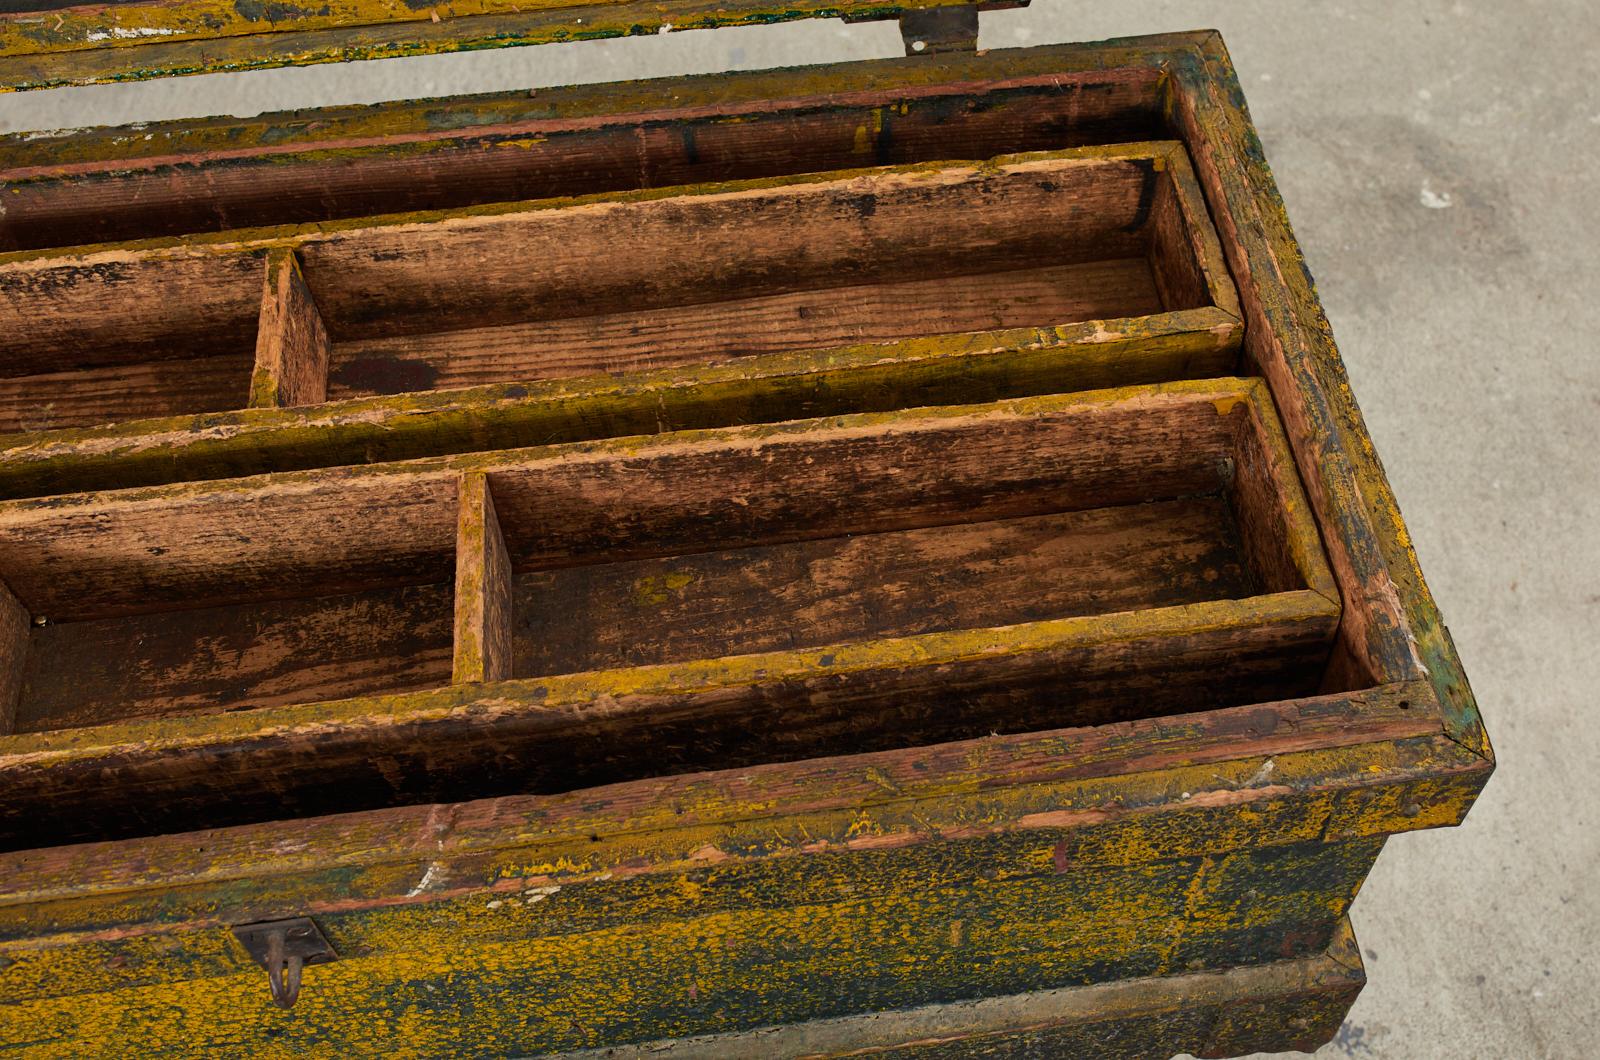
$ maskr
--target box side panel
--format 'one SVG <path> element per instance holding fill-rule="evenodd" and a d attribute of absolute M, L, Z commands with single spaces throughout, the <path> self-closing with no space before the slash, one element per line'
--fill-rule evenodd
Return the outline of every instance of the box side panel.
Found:
<path fill-rule="evenodd" d="M 862 852 L 813 863 L 836 874 L 817 888 L 831 899 L 695 915 L 695 873 L 672 879 L 688 915 L 664 921 L 538 936 L 534 925 L 562 918 L 568 901 L 558 887 L 484 900 L 481 893 L 452 912 L 467 919 L 520 921 L 528 927 L 501 942 L 361 956 L 378 931 L 406 931 L 402 923 L 378 928 L 384 910 L 318 917 L 342 960 L 307 970 L 302 998 L 290 1014 L 272 1007 L 262 973 L 239 953 L 229 974 L 189 979 L 177 968 L 162 982 L 112 992 L 16 1002 L 0 1035 L 0 1042 L 42 1056 L 110 1055 L 122 1042 L 141 1040 L 146 1056 L 208 1055 L 250 1041 L 275 1056 L 338 1040 L 392 1055 L 502 1056 L 725 1032 L 880 1010 L 1314 956 L 1327 949 L 1382 840 L 1309 844 L 1205 857 L 1158 860 L 1115 869 L 1073 869 L 1010 880 L 994 871 L 1005 860 L 995 841 L 934 844 L 917 850 Z M 924 888 L 905 875 L 905 859 L 921 859 L 930 876 L 954 882 Z M 898 880 L 880 893 L 856 898 L 886 872 Z M 783 871 L 781 863 L 755 863 L 757 877 Z M 436 906 L 421 913 L 436 917 L 453 911 Z"/>

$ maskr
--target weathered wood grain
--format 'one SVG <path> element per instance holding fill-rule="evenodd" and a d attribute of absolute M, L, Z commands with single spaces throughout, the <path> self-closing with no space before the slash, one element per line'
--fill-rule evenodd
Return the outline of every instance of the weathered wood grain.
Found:
<path fill-rule="evenodd" d="M 229 255 L 195 254 L 158 257 L 126 248 L 102 248 L 25 265 L 0 256 L 0 375 L 49 374 L 154 361 L 241 356 L 253 349 L 261 297 L 262 248 Z"/>
<path fill-rule="evenodd" d="M 32 433 L 165 416 L 185 416 L 191 424 L 195 415 L 238 408 L 251 374 L 251 359 L 246 353 L 236 352 L 193 359 L 158 360 L 19 376 L 0 376 L 0 431 Z"/>
<path fill-rule="evenodd" d="M 488 473 L 513 565 L 518 569 L 666 555 L 692 547 L 744 545 L 1115 505 L 1212 491 L 1247 404 L 1262 397 L 1258 383 L 1221 379 L 944 409 L 927 409 L 602 441 L 487 454 L 0 503 L 0 537 L 7 580 L 34 611 L 54 621 L 447 579 L 454 564 L 456 475 L 469 469 Z"/>
<path fill-rule="evenodd" d="M 255 362 L 248 395 L 249 407 L 290 407 L 324 402 L 328 383 L 330 342 L 316 302 L 305 282 L 295 251 L 278 248 L 267 253 L 256 345 Z"/>
<path fill-rule="evenodd" d="M 1203 309 L 1069 325 L 926 337 L 813 351 L 795 351 L 632 375 L 559 379 L 345 401 L 293 410 L 256 410 L 0 438 L 0 497 L 30 497 L 76 490 L 119 488 L 420 457 L 663 431 L 1105 388 L 1229 374 L 1237 366 L 1238 320 L 1217 309 Z"/>
<path fill-rule="evenodd" d="M 1140 207 L 1147 184 L 1159 183 L 1160 146 L 1132 147 L 1074 157 L 1072 151 L 975 166 L 899 167 L 846 176 L 714 186 L 696 195 L 614 197 L 561 209 L 528 210 L 485 207 L 444 217 L 305 234 L 298 249 L 334 340 L 699 303 L 736 295 L 751 297 L 823 287 L 1131 257 L 1145 250 Z"/>
<path fill-rule="evenodd" d="M 16 731 L 63 730 L 126 721 L 306 702 L 443 686 L 449 679 L 451 648 L 451 598 L 447 583 L 282 601 L 272 601 L 50 624 L 35 628 L 17 718 Z"/>
<path fill-rule="evenodd" d="M 1311 956 L 1327 948 L 1381 844 L 1370 841 L 1241 852 L 1221 859 L 1160 859 L 1117 871 L 1032 866 L 1031 878 L 966 879 L 953 886 L 891 888 L 885 894 L 685 916 L 641 929 L 621 927 L 477 944 L 470 961 L 447 946 L 342 960 L 310 970 L 292 1020 L 266 1012 L 259 969 L 119 992 L 120 1012 L 92 994 L 22 1003 L 13 1009 L 34 1030 L 65 1041 L 109 1039 L 138 1026 L 152 1055 L 198 1055 L 258 1033 L 263 1019 L 273 1019 L 286 1052 L 317 1042 L 356 1013 L 368 1028 L 362 1043 L 422 1056 L 463 1039 L 464 1022 L 473 1032 L 474 1056 L 534 1053 L 646 1041 L 663 1025 L 687 1033 L 741 1030 L 833 1014 L 882 1010 L 1172 972 Z M 560 918 L 568 896 L 557 892 L 530 907 L 508 893 L 494 909 L 475 901 L 474 919 L 539 924 Z M 502 1020 L 494 1002 L 509 990 L 530 1001 L 524 1020 Z M 1257 887 L 1258 928 L 1236 928 L 1235 913 Z M 1126 923 L 1114 933 L 1097 926 L 1099 910 L 1123 911 Z M 836 969 L 832 978 L 811 974 L 818 965 Z M 8 1023 L 13 1042 L 27 1041 Z"/>
<path fill-rule="evenodd" d="M 1078 322 L 1155 315 L 1164 310 L 1146 257 L 1060 266 L 812 290 L 795 293 L 442 332 L 349 340 L 335 349 L 328 392 L 331 398 L 467 387 L 510 381 L 644 372 L 667 367 L 712 364 L 792 350 L 825 349 L 856 343 L 882 343 L 885 356 L 898 352 L 889 341 L 949 333 L 1045 328 Z"/>
<path fill-rule="evenodd" d="M 237 318 L 236 272 L 241 259 L 267 258 L 249 406 L 268 409 L 356 396 L 680 367 L 688 372 L 734 358 L 815 349 L 812 370 L 822 377 L 845 367 L 825 352 L 843 343 L 882 342 L 878 360 L 913 353 L 912 342 L 928 336 L 1009 330 L 1028 343 L 1039 330 L 1097 318 L 1119 323 L 1092 331 L 1099 342 L 1162 310 L 1213 312 L 1188 326 L 1213 329 L 1209 344 L 1223 358 L 1237 344 L 1236 314 L 1188 294 L 1164 306 L 1156 270 L 1199 269 L 1212 284 L 1230 287 L 1215 252 L 1202 263 L 1194 248 L 1215 250 L 1215 238 L 1172 231 L 1178 222 L 1151 225 L 1151 202 L 1168 202 L 1167 213 L 1208 228 L 1203 208 L 1175 204 L 1198 195 L 1182 151 L 1168 141 L 1010 156 L 982 163 L 933 163 L 487 207 L 48 252 L 0 254 L 0 323 L 11 327 L 3 354 L 18 362 L 17 400 L 25 402 L 31 377 L 65 345 L 94 343 L 88 367 L 211 352 L 246 324 Z M 116 416 L 211 410 L 216 400 L 134 392 L 106 400 L 104 371 L 51 374 L 51 406 L 26 422 L 67 428 L 104 423 Z M 342 462 L 323 436 L 303 432 L 293 444 L 308 462 Z M 143 317 L 163 300 L 183 303 L 163 327 Z M 211 443 L 218 424 L 208 420 L 189 429 Z M 1132 373 L 1148 377 L 1145 356 L 1137 356 Z M 1188 265 L 1157 263 L 1164 254 L 1182 257 Z"/>
<path fill-rule="evenodd" d="M 529 677 L 904 636 L 1252 596 L 1255 580 L 1238 549 L 1238 532 L 1226 501 L 1213 497 L 805 541 L 522 574 L 515 582 L 516 667 L 503 676 Z"/>
<path fill-rule="evenodd" d="M 456 572 L 454 614 L 454 655 L 452 679 L 455 684 L 498 681 L 513 677 L 513 614 L 511 568 L 487 476 L 479 471 L 462 474 L 459 487 L 459 519 L 456 541 Z"/>

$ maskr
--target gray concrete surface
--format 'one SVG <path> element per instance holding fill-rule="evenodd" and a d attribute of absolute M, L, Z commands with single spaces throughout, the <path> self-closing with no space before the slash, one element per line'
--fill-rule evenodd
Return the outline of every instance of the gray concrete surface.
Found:
<path fill-rule="evenodd" d="M 1318 1055 L 1365 1058 L 1586 1057 L 1600 1054 L 1600 828 L 1600 731 L 1584 697 L 1600 685 L 1600 284 L 1600 13 L 1584 0 L 1542 3 L 1237 1 L 1103 4 L 1035 0 L 1032 10 L 985 15 L 981 46 L 999 48 L 1215 25 L 1228 40 L 1272 162 L 1433 589 L 1450 624 L 1500 755 L 1500 770 L 1464 828 L 1395 838 L 1353 910 L 1371 980 L 1339 1039 Z M 893 27 L 815 23 L 547 48 L 0 97 L 0 130 L 33 129 L 705 71 L 894 55 L 900 45 Z"/>

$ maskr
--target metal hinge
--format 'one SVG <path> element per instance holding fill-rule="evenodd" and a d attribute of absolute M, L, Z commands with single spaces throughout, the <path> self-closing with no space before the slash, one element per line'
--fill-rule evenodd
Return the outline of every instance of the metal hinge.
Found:
<path fill-rule="evenodd" d="M 337 959 L 337 954 L 315 923 L 308 918 L 302 917 L 234 926 L 233 933 L 250 956 L 267 971 L 272 1000 L 285 1010 L 294 1005 L 300 993 L 302 969 L 305 965 L 330 962 Z"/>
<path fill-rule="evenodd" d="M 876 21 L 891 18 L 897 19 L 907 55 L 928 55 L 975 51 L 978 38 L 978 12 L 986 10 L 1005 10 L 1027 7 L 1030 0 L 977 0 L 966 4 L 948 4 L 936 7 L 904 11 L 891 15 L 843 16 L 846 22 Z"/>

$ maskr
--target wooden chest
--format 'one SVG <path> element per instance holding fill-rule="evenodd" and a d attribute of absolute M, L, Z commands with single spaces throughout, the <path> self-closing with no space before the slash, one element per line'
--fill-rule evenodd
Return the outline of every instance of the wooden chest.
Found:
<path fill-rule="evenodd" d="M 0 1044 L 25 1055 L 843 1055 L 1224 1056 L 1328 1041 L 1365 980 L 1345 913 L 1389 834 L 1459 823 L 1494 767 L 1488 740 L 1354 401 L 1219 38 L 1211 32 L 979 54 L 959 47 L 975 10 L 846 6 L 845 14 L 899 17 L 917 54 L 893 61 L 0 139 Z M 501 9 L 452 20 L 358 5 L 304 13 L 262 35 L 238 7 L 184 3 L 0 14 L 0 79 L 14 88 L 838 12 L 748 5 Z"/>

